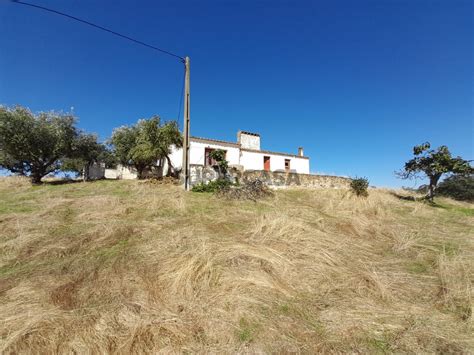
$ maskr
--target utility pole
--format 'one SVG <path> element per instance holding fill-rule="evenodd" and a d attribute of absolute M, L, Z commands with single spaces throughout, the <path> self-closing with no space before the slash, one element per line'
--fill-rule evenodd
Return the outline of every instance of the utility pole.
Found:
<path fill-rule="evenodd" d="M 184 115 L 183 138 L 183 149 L 182 172 L 184 180 L 184 189 L 189 191 L 190 179 L 189 150 L 190 150 L 190 59 L 187 55 L 184 60 L 185 68 L 185 82 L 184 105 L 184 109 L 183 111 Z"/>

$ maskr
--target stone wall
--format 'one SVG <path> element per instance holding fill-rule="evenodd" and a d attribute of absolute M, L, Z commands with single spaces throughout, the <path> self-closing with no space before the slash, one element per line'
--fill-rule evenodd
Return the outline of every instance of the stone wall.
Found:
<path fill-rule="evenodd" d="M 280 172 L 271 172 L 259 170 L 252 170 L 240 171 L 232 168 L 229 174 L 229 178 L 235 182 L 237 181 L 241 182 L 250 181 L 258 179 L 263 181 L 269 186 L 275 188 L 298 187 L 321 188 L 345 189 L 350 187 L 351 178 L 323 175 L 303 174 Z M 196 165 L 191 165 L 190 170 L 191 174 L 190 179 L 191 186 L 203 182 L 207 183 L 218 178 L 218 173 L 211 167 Z"/>

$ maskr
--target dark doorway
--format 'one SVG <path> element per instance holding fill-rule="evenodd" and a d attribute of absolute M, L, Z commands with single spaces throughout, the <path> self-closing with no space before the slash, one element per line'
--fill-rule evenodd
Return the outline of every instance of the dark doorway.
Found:
<path fill-rule="evenodd" d="M 205 148 L 205 160 L 204 165 L 207 166 L 212 166 L 216 164 L 216 162 L 210 157 L 210 153 L 216 149 L 210 148 Z"/>
<path fill-rule="evenodd" d="M 268 156 L 264 156 L 264 170 L 266 171 L 270 171 L 270 157 Z"/>

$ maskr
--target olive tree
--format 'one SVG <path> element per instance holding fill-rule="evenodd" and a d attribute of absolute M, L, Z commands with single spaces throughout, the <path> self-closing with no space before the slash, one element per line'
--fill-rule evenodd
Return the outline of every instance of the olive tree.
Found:
<path fill-rule="evenodd" d="M 179 130 L 178 125 L 176 121 L 169 121 L 164 124 L 160 127 L 159 134 L 159 138 L 158 145 L 160 148 L 160 157 L 167 160 L 168 166 L 167 176 L 171 176 L 173 174 L 174 170 L 170 157 L 171 151 L 171 147 L 181 148 L 183 145 L 183 138 Z"/>
<path fill-rule="evenodd" d="M 182 147 L 182 137 L 179 131 L 177 124 L 173 121 L 162 124 L 159 116 L 154 116 L 149 119 L 142 119 L 132 126 L 123 126 L 114 130 L 110 142 L 112 144 L 114 153 L 121 164 L 128 166 L 133 166 L 137 171 L 139 178 L 143 178 L 143 174 L 146 169 L 152 167 L 161 159 L 167 159 L 169 168 L 168 173 L 170 174 L 173 169 L 169 155 L 171 154 L 171 146 Z"/>
<path fill-rule="evenodd" d="M 432 201 L 435 195 L 435 191 L 438 183 L 443 174 L 447 174 L 451 173 L 465 175 L 471 174 L 474 172 L 474 168 L 470 165 L 470 161 L 465 160 L 460 157 L 452 157 L 452 156 L 447 146 L 441 146 L 436 149 L 432 149 L 429 142 L 413 147 L 413 153 L 415 157 L 406 162 L 404 168 L 401 172 L 397 173 L 399 177 L 406 179 L 418 177 L 422 175 L 426 176 L 429 180 L 428 193 L 427 198 Z"/>
<path fill-rule="evenodd" d="M 89 169 L 93 163 L 103 160 L 105 154 L 107 154 L 105 145 L 98 142 L 98 137 L 94 134 L 81 133 L 73 140 L 72 145 L 71 154 L 63 160 L 61 170 L 66 171 L 73 171 L 82 174 L 83 180 L 86 181 L 89 179 Z"/>
<path fill-rule="evenodd" d="M 113 131 L 110 143 L 113 147 L 113 151 L 119 163 L 125 166 L 132 166 L 136 168 L 138 173 L 138 177 L 140 178 L 143 171 L 147 167 L 147 162 L 142 161 L 133 159 L 132 151 L 136 147 L 137 143 L 138 134 L 138 130 L 136 126 L 124 126 L 117 128 Z"/>
<path fill-rule="evenodd" d="M 72 151 L 72 143 L 78 134 L 75 124 L 75 117 L 69 114 L 63 114 L 55 112 L 43 112 L 35 115 L 29 109 L 19 106 L 11 108 L 0 107 L 0 167 L 10 170 L 12 173 L 29 176 L 34 184 L 41 183 L 42 177 L 59 169 L 61 165 L 61 160 L 69 156 Z"/>

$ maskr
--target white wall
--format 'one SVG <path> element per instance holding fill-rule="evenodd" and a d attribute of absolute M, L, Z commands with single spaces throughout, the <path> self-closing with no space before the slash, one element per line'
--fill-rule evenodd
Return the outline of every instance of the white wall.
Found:
<path fill-rule="evenodd" d="M 305 174 L 309 174 L 309 159 L 295 157 L 268 153 L 262 152 L 257 152 L 242 150 L 240 160 L 240 164 L 243 165 L 245 170 L 264 170 L 264 156 L 270 156 L 270 171 L 285 171 L 285 159 L 290 159 L 290 171 Z"/>
<path fill-rule="evenodd" d="M 224 145 L 215 144 L 191 141 L 190 156 L 190 164 L 204 165 L 205 148 L 222 149 L 227 151 L 226 159 L 229 161 L 229 165 L 242 165 L 245 170 L 264 170 L 263 159 L 264 156 L 270 156 L 270 171 L 285 171 L 285 159 L 290 159 L 290 171 L 305 174 L 309 174 L 310 170 L 309 165 L 309 159 L 268 153 L 242 150 L 238 148 Z M 178 169 L 182 168 L 182 156 L 183 152 L 181 148 L 177 149 L 173 146 L 170 158 L 174 167 Z M 165 163 L 164 173 L 166 173 L 167 168 Z"/>
<path fill-rule="evenodd" d="M 241 145 L 242 148 L 252 149 L 256 150 L 260 150 L 260 136 L 252 134 L 248 134 L 244 132 L 239 132 L 238 135 L 238 140 Z"/>
<path fill-rule="evenodd" d="M 174 146 L 172 146 L 171 149 L 170 159 L 175 169 L 181 169 L 182 167 L 183 150 L 182 148 L 178 148 L 178 149 Z M 165 165 L 163 171 L 165 175 L 167 171 L 167 162 L 165 162 Z"/>
<path fill-rule="evenodd" d="M 275 154 L 263 152 L 242 150 L 239 147 L 210 142 L 206 142 L 191 140 L 190 145 L 190 164 L 197 165 L 204 165 L 205 155 L 205 148 L 220 149 L 227 151 L 226 158 L 230 165 L 241 165 L 246 170 L 264 170 L 263 157 L 270 156 L 270 171 L 285 171 L 285 159 L 290 159 L 290 171 L 305 174 L 310 174 L 309 159 L 300 157 Z M 112 171 L 112 169 L 106 169 L 105 178 L 115 178 L 132 179 L 136 177 L 136 173 L 123 168 L 119 167 L 118 171 Z M 177 169 L 182 169 L 182 158 L 183 152 L 182 148 L 177 149 L 174 145 L 171 149 L 170 158 L 174 168 Z M 167 173 L 168 169 L 166 159 L 163 169 L 163 174 Z"/>
<path fill-rule="evenodd" d="M 297 158 L 295 158 L 291 157 L 290 168 L 291 171 L 295 170 L 297 173 L 306 174 L 310 174 L 310 170 L 309 159 Z"/>
<path fill-rule="evenodd" d="M 137 174 L 136 170 L 134 168 L 124 167 L 123 166 L 119 164 L 116 169 L 105 169 L 105 172 L 104 177 L 107 179 L 136 179 L 138 175 Z"/>
<path fill-rule="evenodd" d="M 217 149 L 221 149 L 226 151 L 226 159 L 229 163 L 229 165 L 235 165 L 239 164 L 239 148 L 225 145 L 220 145 L 217 143 L 207 143 L 192 141 L 191 139 L 190 146 L 190 164 L 204 165 L 205 161 L 205 148 Z M 170 158 L 172 163 L 175 168 L 181 169 L 182 165 L 182 158 L 183 152 L 182 148 L 177 149 L 172 146 Z M 164 171 L 167 171 L 166 164 Z"/>

